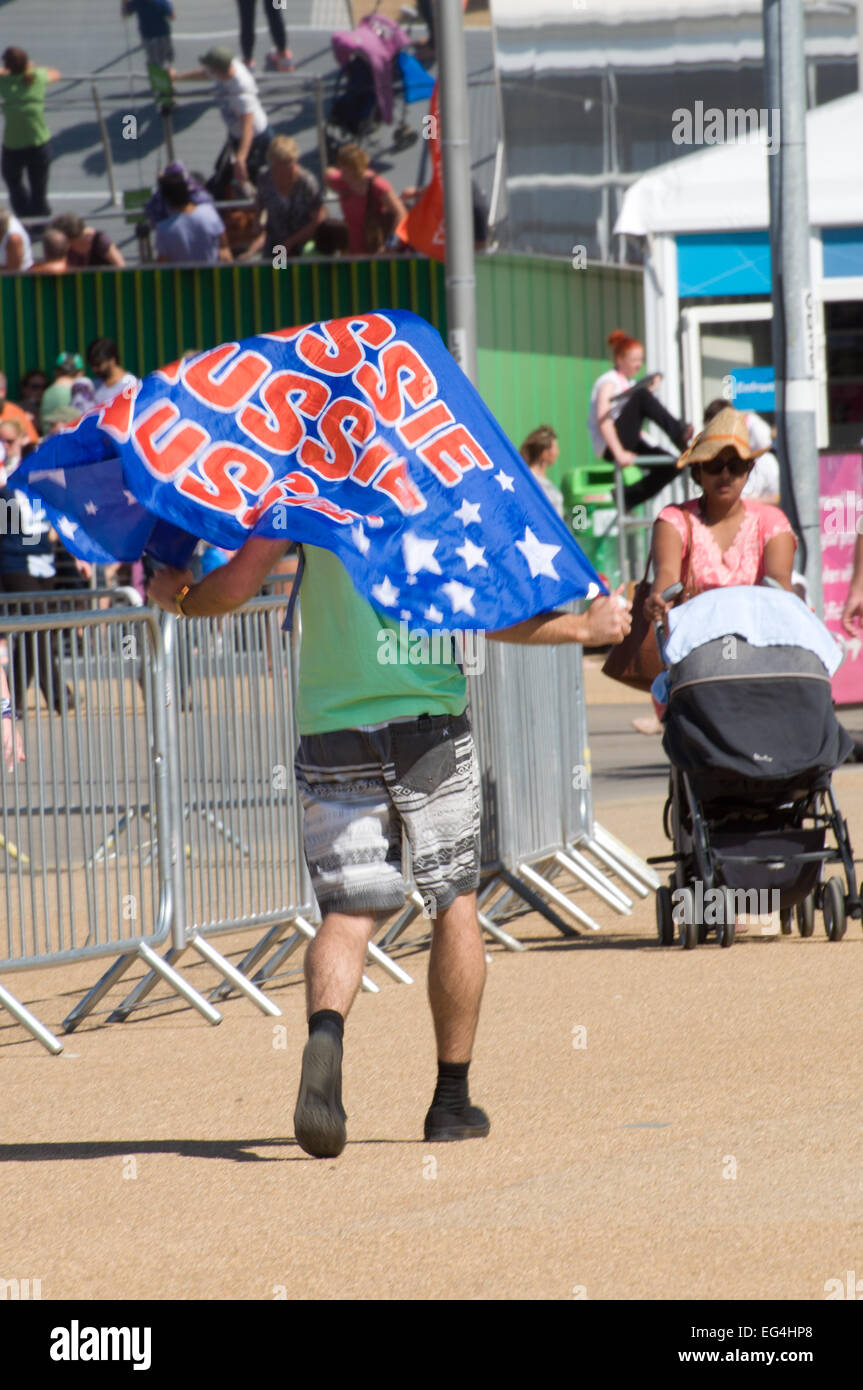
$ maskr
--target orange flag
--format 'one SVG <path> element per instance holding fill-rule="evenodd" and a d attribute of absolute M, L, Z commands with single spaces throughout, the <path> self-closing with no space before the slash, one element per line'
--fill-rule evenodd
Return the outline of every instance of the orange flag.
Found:
<path fill-rule="evenodd" d="M 399 238 L 430 258 L 444 262 L 446 254 L 445 221 L 441 166 L 440 126 L 438 102 L 438 87 L 436 83 L 430 102 L 429 113 L 429 134 L 432 152 L 432 179 L 417 202 L 409 211 L 395 232 Z"/>

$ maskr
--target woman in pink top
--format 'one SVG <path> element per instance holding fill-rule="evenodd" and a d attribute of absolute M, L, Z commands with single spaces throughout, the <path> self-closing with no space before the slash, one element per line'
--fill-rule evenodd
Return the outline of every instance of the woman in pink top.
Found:
<path fill-rule="evenodd" d="M 338 194 L 344 219 L 348 230 L 348 255 L 376 254 L 386 249 L 386 244 L 407 214 L 406 208 L 387 180 L 375 174 L 370 168 L 367 154 L 359 145 L 351 143 L 342 147 L 337 156 L 338 169 L 327 168 L 325 183 Z"/>
<path fill-rule="evenodd" d="M 679 460 L 679 466 L 691 465 L 693 481 L 702 489 L 702 497 L 678 506 L 667 506 L 659 514 L 653 528 L 653 584 L 643 612 L 652 621 L 666 615 L 669 605 L 661 599 L 662 591 L 684 579 L 689 597 L 716 587 L 759 584 L 766 575 L 790 591 L 796 541 L 787 518 L 778 507 L 740 497 L 754 463 L 744 416 L 729 407 L 718 413 Z"/>

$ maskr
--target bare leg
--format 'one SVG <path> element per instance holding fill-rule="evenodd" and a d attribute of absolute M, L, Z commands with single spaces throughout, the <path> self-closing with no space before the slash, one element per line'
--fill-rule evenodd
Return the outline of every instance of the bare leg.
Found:
<path fill-rule="evenodd" d="M 439 1060 L 445 1062 L 468 1062 L 471 1057 L 486 973 L 484 947 L 477 918 L 476 894 L 460 895 L 434 922 L 428 978 L 429 999 L 433 1017 Z"/>
<path fill-rule="evenodd" d="M 346 1018 L 360 985 L 368 943 L 376 922 L 376 917 L 331 912 L 326 914 L 314 940 L 308 946 L 305 959 L 305 969 L 307 1012 L 309 1017 L 321 1009 L 334 1010 Z"/>

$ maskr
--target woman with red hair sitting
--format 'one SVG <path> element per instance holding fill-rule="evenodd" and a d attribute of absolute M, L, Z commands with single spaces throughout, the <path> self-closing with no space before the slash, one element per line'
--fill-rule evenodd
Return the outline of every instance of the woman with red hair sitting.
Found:
<path fill-rule="evenodd" d="M 654 395 L 652 388 L 660 380 L 658 375 L 635 384 L 635 378 L 644 365 L 644 349 L 642 343 L 618 329 L 610 334 L 607 340 L 615 365 L 595 382 L 591 397 L 588 423 L 592 444 L 597 455 L 622 467 L 635 464 L 640 455 L 656 455 L 658 449 L 641 435 L 641 426 L 645 419 L 654 421 L 675 445 L 677 453 L 684 449 L 692 436 L 694 429 L 675 418 Z M 650 468 L 640 480 L 627 485 L 623 491 L 627 512 L 657 494 L 677 475 L 676 462 L 666 466 Z"/>

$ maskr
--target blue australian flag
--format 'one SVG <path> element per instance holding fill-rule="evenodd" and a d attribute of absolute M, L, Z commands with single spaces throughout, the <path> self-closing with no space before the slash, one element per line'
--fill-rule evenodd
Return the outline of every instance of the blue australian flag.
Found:
<path fill-rule="evenodd" d="M 325 547 L 339 556 L 360 593 L 378 612 L 422 626 L 499 630 L 572 599 L 604 593 L 602 583 L 524 463 L 436 333 L 423 319 L 404 311 L 380 311 L 283 330 L 226 343 L 164 367 L 44 443 L 19 467 L 19 482 L 43 502 L 69 548 L 84 558 L 138 559 L 145 552 L 161 562 L 184 567 L 198 538 L 234 551 L 252 535 Z"/>

